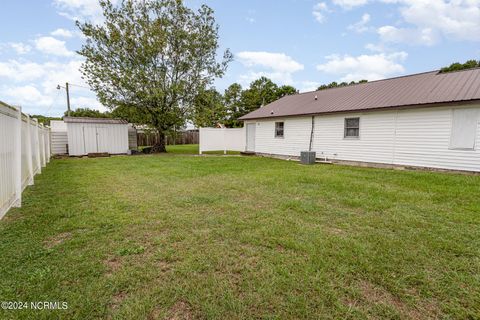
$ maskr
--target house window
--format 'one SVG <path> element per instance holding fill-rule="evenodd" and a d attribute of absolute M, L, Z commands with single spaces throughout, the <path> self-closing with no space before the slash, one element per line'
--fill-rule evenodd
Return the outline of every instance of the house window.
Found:
<path fill-rule="evenodd" d="M 283 138 L 284 136 L 284 122 L 275 122 L 275 137 L 278 138 Z"/>
<path fill-rule="evenodd" d="M 453 111 L 452 128 L 450 142 L 450 149 L 471 150 L 475 150 L 475 142 L 477 126 L 478 112 L 476 109 L 457 109 Z"/>
<path fill-rule="evenodd" d="M 356 117 L 357 118 L 345 118 L 344 137 L 345 138 L 359 138 L 359 136 L 360 118 Z"/>

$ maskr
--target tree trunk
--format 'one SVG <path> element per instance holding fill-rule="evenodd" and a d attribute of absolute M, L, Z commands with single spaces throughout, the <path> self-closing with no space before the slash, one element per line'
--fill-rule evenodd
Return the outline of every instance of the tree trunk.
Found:
<path fill-rule="evenodd" d="M 162 153 L 166 152 L 166 146 L 165 135 L 163 131 L 158 130 L 158 137 L 159 137 L 155 144 L 152 147 L 151 152 L 154 153 Z"/>

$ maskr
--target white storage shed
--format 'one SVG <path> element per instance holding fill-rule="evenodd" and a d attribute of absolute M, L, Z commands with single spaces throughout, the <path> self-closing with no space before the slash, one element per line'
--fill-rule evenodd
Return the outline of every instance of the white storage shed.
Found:
<path fill-rule="evenodd" d="M 64 122 L 66 123 L 68 140 L 68 152 L 70 156 L 81 156 L 93 153 L 127 154 L 129 150 L 128 125 L 127 121 L 117 119 L 74 117 L 64 117 Z"/>

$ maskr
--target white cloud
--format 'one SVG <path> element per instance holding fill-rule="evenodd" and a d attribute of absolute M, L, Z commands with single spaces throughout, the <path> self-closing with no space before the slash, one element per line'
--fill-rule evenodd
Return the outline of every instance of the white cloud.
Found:
<path fill-rule="evenodd" d="M 68 38 L 70 38 L 74 35 L 72 31 L 65 29 L 59 28 L 50 33 L 53 36 Z"/>
<path fill-rule="evenodd" d="M 405 6 L 400 11 L 406 22 L 415 25 L 421 29 L 430 29 L 438 31 L 448 38 L 459 40 L 471 40 L 480 41 L 480 0 L 457 0 L 453 1 L 435 0 L 414 1 L 410 0 L 404 2 Z"/>
<path fill-rule="evenodd" d="M 7 101 L 11 99 L 15 105 L 35 105 L 38 107 L 45 107 L 50 105 L 53 101 L 52 97 L 44 94 L 39 91 L 36 87 L 30 84 L 30 85 L 17 86 L 3 87 L 0 91 L 4 97 L 6 97 Z"/>
<path fill-rule="evenodd" d="M 75 53 L 71 51 L 66 48 L 65 41 L 62 41 L 49 36 L 44 36 L 46 37 L 41 37 L 37 38 L 34 42 L 37 50 L 41 52 L 49 55 L 64 56 L 71 56 Z"/>
<path fill-rule="evenodd" d="M 413 44 L 430 46 L 435 44 L 438 40 L 438 36 L 435 31 L 430 28 L 417 29 L 411 28 L 399 28 L 392 26 L 382 26 L 377 31 L 382 41 L 386 42 L 401 43 Z"/>
<path fill-rule="evenodd" d="M 362 15 L 361 20 L 349 26 L 348 25 L 348 29 L 354 31 L 358 33 L 363 33 L 370 30 L 371 29 L 368 25 L 371 19 L 371 16 L 367 13 L 366 13 Z"/>
<path fill-rule="evenodd" d="M 373 52 L 386 52 L 387 50 L 387 48 L 382 43 L 378 44 L 369 43 L 365 45 L 365 48 Z"/>
<path fill-rule="evenodd" d="M 249 8 L 248 13 L 245 19 L 250 23 L 255 23 L 256 21 L 256 17 L 255 19 L 256 14 L 256 10 L 250 9 Z"/>
<path fill-rule="evenodd" d="M 45 75 L 46 70 L 43 65 L 37 63 L 31 62 L 20 62 L 16 60 L 10 60 L 6 62 L 0 62 L 0 78 L 5 78 L 15 81 L 13 82 L 31 81 L 36 80 Z"/>
<path fill-rule="evenodd" d="M 280 72 L 286 72 L 291 73 L 305 69 L 304 66 L 294 60 L 289 56 L 283 53 L 273 53 L 261 51 L 245 51 L 243 52 L 239 52 L 237 55 L 241 63 L 248 67 L 259 66 L 264 67 Z"/>
<path fill-rule="evenodd" d="M 353 8 L 356 7 L 362 6 L 368 3 L 368 0 L 333 0 L 333 2 L 334 4 L 342 7 L 343 8 L 348 10 Z"/>
<path fill-rule="evenodd" d="M 401 17 L 401 25 L 397 26 L 386 25 L 378 29 L 383 41 L 415 44 L 432 45 L 445 38 L 461 41 L 480 41 L 480 0 L 332 0 L 333 4 L 348 10 L 353 8 L 362 6 L 370 3 L 377 2 L 399 6 L 398 11 Z"/>
<path fill-rule="evenodd" d="M 405 70 L 401 63 L 408 57 L 407 53 L 402 51 L 388 54 L 382 53 L 378 54 L 354 56 L 346 55 L 342 56 L 338 55 L 332 55 L 325 57 L 328 61 L 323 64 L 317 65 L 317 70 L 339 76 L 341 81 L 356 81 L 364 79 L 371 80 L 376 80 L 403 73 Z"/>
<path fill-rule="evenodd" d="M 83 21 L 88 20 L 97 23 L 102 21 L 102 15 L 101 8 L 97 0 L 54 0 L 55 5 L 59 11 L 59 14 L 68 18 L 75 21 L 78 20 Z M 113 1 L 111 2 L 115 3 L 118 1 Z"/>
<path fill-rule="evenodd" d="M 97 99 L 93 97 L 77 96 L 73 96 L 71 99 L 71 103 L 72 107 L 74 110 L 78 108 L 86 108 L 99 110 L 103 112 L 108 110 L 108 108 L 107 108 L 100 103 Z"/>
<path fill-rule="evenodd" d="M 247 74 L 241 75 L 240 78 L 241 83 L 247 85 L 252 81 L 262 76 L 264 76 L 282 84 L 293 84 L 292 75 L 294 73 L 303 70 L 304 66 L 293 59 L 289 56 L 283 53 L 274 53 L 259 51 L 260 52 L 245 51 L 244 52 L 240 52 L 236 55 L 241 63 L 245 66 L 250 69 Z M 262 69 L 260 70 L 252 70 L 254 69 Z"/>
<path fill-rule="evenodd" d="M 0 87 L 0 95 L 10 103 L 23 106 L 25 111 L 31 113 L 38 113 L 54 115 L 62 115 L 65 109 L 65 91 L 56 89 L 58 84 L 63 85 L 67 82 L 78 85 L 88 87 L 84 81 L 79 70 L 83 60 L 75 59 L 64 63 L 54 62 L 37 63 L 28 61 L 16 60 L 11 60 L 4 62 L 0 62 L 0 80 L 6 85 Z M 72 108 L 87 107 L 105 110 L 96 99 L 94 94 L 89 90 L 78 86 L 72 85 L 70 89 Z M 2 81 L 4 79 L 8 81 Z"/>
<path fill-rule="evenodd" d="M 406 23 L 408 27 L 397 27 L 388 25 L 380 27 L 378 31 L 382 39 L 387 42 L 409 43 L 427 45 L 432 45 L 445 38 L 462 41 L 480 41 L 480 0 L 455 0 L 451 1 L 441 0 L 383 0 L 383 2 L 399 4 L 401 6 L 399 11 L 404 23 Z"/>
<path fill-rule="evenodd" d="M 27 53 L 31 51 L 31 47 L 30 46 L 23 43 L 9 43 L 8 46 L 12 48 L 17 54 L 22 55 Z"/>
<path fill-rule="evenodd" d="M 331 12 L 330 11 L 326 3 L 324 2 L 320 2 L 315 5 L 314 5 L 312 13 L 316 20 L 320 23 L 326 22 L 325 21 L 326 19 L 325 14 L 329 12 Z"/>
<path fill-rule="evenodd" d="M 305 92 L 314 91 L 321 85 L 321 83 L 314 81 L 304 81 L 300 82 L 300 87 L 299 91 L 301 92 Z"/>

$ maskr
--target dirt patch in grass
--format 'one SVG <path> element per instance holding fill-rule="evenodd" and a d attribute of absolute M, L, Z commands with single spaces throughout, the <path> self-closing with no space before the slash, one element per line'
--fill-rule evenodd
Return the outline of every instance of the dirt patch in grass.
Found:
<path fill-rule="evenodd" d="M 44 242 L 44 246 L 48 249 L 50 249 L 59 245 L 72 237 L 72 233 L 70 232 L 65 232 L 57 235 L 48 239 Z"/>
<path fill-rule="evenodd" d="M 107 276 L 111 276 L 112 274 L 116 272 L 120 269 L 122 265 L 121 261 L 117 258 L 113 257 L 114 258 L 110 258 L 104 261 L 104 264 L 108 267 Z"/>
<path fill-rule="evenodd" d="M 123 302 L 127 296 L 127 293 L 126 293 L 122 291 L 120 292 L 119 292 L 113 296 L 109 305 L 110 309 L 111 310 L 113 311 L 118 309 Z"/>
<path fill-rule="evenodd" d="M 194 319 L 193 313 L 191 307 L 187 302 L 183 301 L 178 301 L 171 307 L 167 315 L 166 319 L 169 320 L 185 320 Z"/>
<path fill-rule="evenodd" d="M 395 296 L 383 288 L 375 285 L 368 281 L 361 281 L 358 285 L 362 298 L 366 303 L 371 305 L 382 304 L 390 307 L 397 311 L 403 318 L 410 319 L 438 319 L 440 313 L 438 307 L 435 303 L 422 301 L 423 302 L 416 303 L 416 307 L 411 307 L 405 303 L 399 298 Z M 343 301 L 351 308 L 361 307 L 361 302 L 349 298 Z"/>
<path fill-rule="evenodd" d="M 156 261 L 155 265 L 158 271 L 161 271 L 159 272 L 163 273 L 167 272 L 171 270 L 171 264 L 165 261 Z"/>
<path fill-rule="evenodd" d="M 325 231 L 330 234 L 338 236 L 342 236 L 345 235 L 345 230 L 339 228 L 331 227 L 326 227 Z"/>

